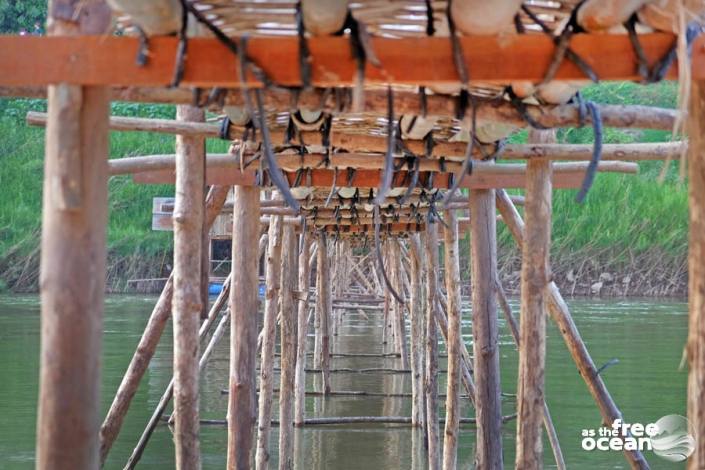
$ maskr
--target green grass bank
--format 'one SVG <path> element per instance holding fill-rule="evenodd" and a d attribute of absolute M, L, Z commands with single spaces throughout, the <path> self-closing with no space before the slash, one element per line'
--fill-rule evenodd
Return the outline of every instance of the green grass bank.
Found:
<path fill-rule="evenodd" d="M 584 204 L 577 204 L 574 199 L 576 191 L 554 190 L 553 242 L 552 259 L 554 278 L 565 293 L 579 295 L 642 295 L 651 296 L 684 295 L 687 283 L 687 186 L 678 176 L 678 164 L 672 162 L 663 185 L 657 182 L 662 162 L 641 163 L 639 175 L 599 174 Z M 37 289 L 39 258 L 44 133 L 42 129 L 25 126 L 24 117 L 28 110 L 45 110 L 43 100 L 3 99 L 0 103 L 0 232 L 0 290 L 33 291 Z M 172 249 L 171 232 L 151 232 L 151 203 L 153 196 L 173 196 L 173 186 L 135 185 L 128 176 L 109 179 L 108 286 L 113 291 L 124 291 L 128 279 L 166 276 L 171 269 Z M 613 83 L 587 87 L 583 95 L 599 103 L 630 104 L 676 107 L 676 86 L 671 82 L 646 87 L 628 83 Z M 113 132 L 109 149 L 111 158 L 174 152 L 174 136 L 133 132 Z M 510 290 L 516 289 L 519 276 L 519 255 L 507 230 L 499 223 L 500 275 Z M 668 141 L 670 132 L 605 129 L 605 143 L 620 143 Z M 113 105 L 113 115 L 174 118 L 174 107 L 120 103 Z M 561 129 L 558 141 L 569 143 L 591 143 L 592 129 Z M 208 152 L 222 152 L 227 149 L 227 142 L 208 141 Z M 526 131 L 511 136 L 512 143 L 526 141 Z"/>

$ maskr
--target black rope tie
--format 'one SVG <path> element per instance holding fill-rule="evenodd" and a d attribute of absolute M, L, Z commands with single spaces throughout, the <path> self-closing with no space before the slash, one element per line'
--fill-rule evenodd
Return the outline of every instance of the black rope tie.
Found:
<path fill-rule="evenodd" d="M 425 0 L 426 18 L 427 23 L 426 24 L 426 32 L 427 36 L 433 36 L 436 31 L 434 23 L 434 14 L 431 0 Z"/>
<path fill-rule="evenodd" d="M 466 149 L 465 158 L 460 170 L 453 180 L 452 184 L 443 201 L 443 207 L 447 209 L 448 206 L 453 195 L 460 185 L 464 176 L 472 172 L 473 165 L 472 161 L 475 144 L 476 124 L 477 107 L 474 98 L 472 98 L 471 103 L 472 108 L 471 117 L 471 127 L 470 138 Z"/>
<path fill-rule="evenodd" d="M 299 52 L 299 61 L 300 73 L 302 84 L 302 88 L 307 89 L 311 87 L 311 76 L 310 51 L 305 33 L 305 27 L 303 19 L 301 0 L 296 3 L 296 11 L 295 16 L 297 28 Z"/>
<path fill-rule="evenodd" d="M 588 101 L 584 104 L 591 116 L 593 126 L 594 140 L 592 157 L 589 163 L 582 183 L 581 188 L 576 197 L 578 204 L 583 202 L 594 181 L 602 152 L 603 128 L 602 121 L 599 109 L 593 102 Z"/>
<path fill-rule="evenodd" d="M 393 103 L 393 92 L 391 86 L 389 86 L 387 92 L 387 150 L 385 155 L 385 159 L 383 173 L 375 200 L 375 204 L 379 205 L 383 202 L 387 195 L 391 186 L 393 174 L 395 138 L 394 110 Z"/>
<path fill-rule="evenodd" d="M 176 61 L 173 78 L 170 86 L 174 88 L 178 87 L 182 80 L 184 75 L 186 57 L 188 46 L 188 38 L 187 34 L 188 22 L 188 11 L 186 6 L 187 0 L 181 0 L 182 10 L 181 27 L 178 34 L 178 44 L 176 57 Z"/>
<path fill-rule="evenodd" d="M 230 118 L 226 115 L 221 122 L 221 124 L 219 130 L 219 138 L 222 140 L 228 140 L 228 141 L 232 140 L 230 137 L 230 128 L 231 122 Z"/>
<path fill-rule="evenodd" d="M 386 286 L 388 290 L 398 302 L 403 303 L 404 301 L 394 288 L 386 272 L 381 250 L 380 233 L 380 220 L 379 205 L 375 205 L 373 209 L 374 226 L 375 248 L 376 256 L 379 270 L 380 270 Z"/>

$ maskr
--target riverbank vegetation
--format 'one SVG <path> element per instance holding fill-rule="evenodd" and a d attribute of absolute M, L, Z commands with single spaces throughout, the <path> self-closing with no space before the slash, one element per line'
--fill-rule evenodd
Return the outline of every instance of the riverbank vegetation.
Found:
<path fill-rule="evenodd" d="M 584 204 L 575 203 L 575 191 L 558 190 L 554 192 L 553 244 L 552 259 L 555 279 L 567 294 L 638 295 L 685 295 L 687 267 L 687 191 L 685 182 L 679 179 L 677 162 L 671 162 L 663 184 L 657 181 L 663 162 L 641 162 L 639 175 L 600 174 Z M 0 99 L 0 188 L 0 289 L 31 291 L 37 288 L 39 258 L 43 156 L 43 129 L 26 127 L 23 119 L 28 110 L 44 110 L 45 101 L 22 99 Z M 153 196 L 173 196 L 173 186 L 135 185 L 129 177 L 119 176 L 110 179 L 108 242 L 108 285 L 113 290 L 124 290 L 128 279 L 165 276 L 171 269 L 171 233 L 151 231 L 151 205 Z M 600 103 L 631 104 L 671 107 L 676 106 L 676 86 L 672 82 L 646 87 L 628 83 L 612 83 L 588 87 L 584 92 L 585 97 Z M 175 152 L 173 135 L 113 132 L 111 136 L 110 158 Z M 499 223 L 500 277 L 511 288 L 517 288 L 519 273 L 519 255 L 509 234 Z M 618 143 L 667 141 L 672 137 L 665 131 L 605 129 L 605 142 Z M 117 103 L 113 105 L 113 115 L 173 118 L 176 111 L 170 106 Z M 569 143 L 591 143 L 591 128 L 560 130 L 559 141 Z M 226 142 L 208 141 L 208 152 L 224 152 L 228 147 Z M 513 142 L 526 141 L 526 131 L 511 137 Z"/>

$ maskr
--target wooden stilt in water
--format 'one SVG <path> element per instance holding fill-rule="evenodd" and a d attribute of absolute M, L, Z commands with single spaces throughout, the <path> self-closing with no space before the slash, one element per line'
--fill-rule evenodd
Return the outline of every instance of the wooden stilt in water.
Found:
<path fill-rule="evenodd" d="M 410 365 L 412 372 L 412 407 L 411 416 L 413 425 L 423 428 L 425 412 L 424 407 L 425 402 L 424 393 L 424 379 L 425 373 L 424 348 L 425 324 L 423 315 L 424 311 L 422 303 L 422 274 L 424 263 L 423 251 L 421 246 L 420 235 L 416 233 L 410 236 L 411 258 L 411 297 L 410 301 L 411 335 L 410 343 L 411 355 Z"/>
<path fill-rule="evenodd" d="M 462 360 L 461 353 L 462 334 L 461 329 L 461 307 L 459 257 L 457 218 L 453 210 L 446 210 L 444 216 L 446 227 L 444 231 L 445 269 L 445 281 L 448 305 L 448 331 L 447 336 L 448 364 L 446 400 L 446 415 L 443 454 L 443 470 L 455 470 L 457 460 L 458 440 L 460 416 L 460 373 Z"/>
<path fill-rule="evenodd" d="M 307 338 L 308 328 L 308 309 L 310 278 L 310 270 L 309 263 L 311 243 L 310 235 L 308 231 L 304 231 L 301 235 L 301 251 L 299 255 L 298 270 L 298 283 L 299 297 L 297 307 L 297 339 L 296 362 L 295 385 L 295 401 L 294 426 L 302 426 L 305 415 L 305 395 L 306 381 L 305 376 Z"/>
<path fill-rule="evenodd" d="M 332 303 L 331 298 L 330 273 L 330 265 L 328 259 L 328 249 L 327 236 L 325 232 L 321 231 L 318 234 L 317 265 L 317 277 L 316 288 L 317 292 L 316 313 L 319 320 L 320 348 L 320 364 L 322 383 L 322 391 L 326 394 L 330 392 L 330 320 Z"/>
<path fill-rule="evenodd" d="M 251 468 L 251 456 L 255 423 L 256 391 L 257 323 L 258 301 L 258 248 L 260 195 L 258 188 L 235 186 L 234 191 L 233 216 L 232 282 L 230 297 L 231 323 L 229 400 L 228 405 L 228 437 L 227 466 L 228 470 L 247 470 Z"/>
<path fill-rule="evenodd" d="M 521 312 L 517 398 L 517 412 L 516 469 L 540 469 L 543 465 L 543 451 L 542 426 L 544 403 L 544 390 L 546 335 L 546 305 L 545 301 L 550 274 L 549 263 L 551 232 L 552 192 L 551 176 L 552 172 L 552 164 L 549 160 L 534 159 L 527 163 L 527 181 L 525 205 L 525 232 L 522 253 L 521 286 Z M 529 141 L 533 143 L 555 143 L 555 132 L 529 130 Z"/>
<path fill-rule="evenodd" d="M 689 367 L 688 386 L 688 418 L 696 437 L 696 447 L 687 464 L 689 470 L 705 468 L 705 406 L 705 81 L 694 81 L 692 85 L 689 118 L 689 137 L 690 141 L 688 158 L 689 214 L 689 327 L 687 349 L 687 355 Z"/>
<path fill-rule="evenodd" d="M 48 120 L 46 136 L 43 196 L 40 287 L 41 303 L 41 338 L 36 460 L 36 469 L 90 469 L 99 467 L 100 364 L 105 276 L 108 175 L 109 90 L 102 87 L 85 87 L 62 84 L 48 87 Z M 87 15 L 78 15 L 82 7 L 78 1 L 54 0 L 49 3 L 49 35 L 79 35 L 88 25 L 97 34 L 105 33 L 110 23 L 110 13 L 103 1 L 88 5 Z M 75 23 L 54 16 L 57 11 L 64 12 L 63 18 L 76 18 Z"/>
<path fill-rule="evenodd" d="M 405 369 L 409 369 L 409 357 L 408 346 L 406 336 L 406 328 L 404 314 L 405 303 L 399 303 L 396 299 L 392 299 L 393 316 L 395 336 L 396 351 L 401 357 L 401 367 Z M 403 296 L 403 278 L 400 248 L 397 240 L 390 240 L 390 268 L 395 289 Z"/>
<path fill-rule="evenodd" d="M 269 229 L 268 238 L 268 248 L 266 258 L 266 278 L 264 316 L 262 331 L 263 337 L 261 350 L 258 415 L 256 458 L 256 470 L 262 470 L 268 468 L 269 460 L 269 440 L 272 404 L 272 397 L 274 369 L 273 365 L 276 337 L 277 312 L 280 288 L 282 241 L 282 216 L 277 216 L 272 219 Z"/>
<path fill-rule="evenodd" d="M 171 311 L 173 288 L 173 272 L 167 281 L 161 294 L 151 314 L 141 338 L 100 430 L 101 448 L 101 463 L 104 464 L 111 447 L 118 435 L 133 398 L 156 350 L 158 344 L 167 322 L 171 315 Z M 206 198 L 206 208 L 205 225 L 210 228 L 225 202 L 230 187 L 222 186 L 213 186 Z"/>
<path fill-rule="evenodd" d="M 280 296 L 281 300 L 280 328 L 281 354 L 280 365 L 281 369 L 280 380 L 279 407 L 279 470 L 293 470 L 294 462 L 293 443 L 294 397 L 297 351 L 297 311 L 294 300 L 294 292 L 297 286 L 296 259 L 298 251 L 297 240 L 293 226 L 288 225 L 284 227 L 282 241 L 281 286 Z"/>
<path fill-rule="evenodd" d="M 429 470 L 436 470 L 440 468 L 441 461 L 439 435 L 438 412 L 438 385 L 437 381 L 438 369 L 438 341 L 436 317 L 434 313 L 438 279 L 437 280 L 438 265 L 438 239 L 436 222 L 427 224 L 425 244 L 426 272 L 427 279 L 426 290 L 426 329 L 425 360 L 426 364 L 425 381 L 426 415 L 428 466 Z"/>
<path fill-rule="evenodd" d="M 606 387 L 578 331 L 567 306 L 554 282 L 550 282 L 548 288 L 548 310 L 552 319 L 556 323 L 570 353 L 593 398 L 596 402 L 605 423 L 610 426 L 615 419 L 622 419 L 622 415 Z M 497 207 L 513 237 L 519 246 L 523 247 L 524 233 L 524 223 L 516 208 L 504 190 L 497 190 Z M 648 469 L 649 465 L 639 450 L 624 450 L 625 457 L 633 468 Z"/>
<path fill-rule="evenodd" d="M 501 402 L 497 313 L 493 278 L 496 272 L 496 230 L 495 197 L 494 190 L 471 190 L 470 203 L 472 286 L 472 321 L 474 353 L 476 394 L 475 404 L 478 423 L 475 467 L 485 469 L 503 469 L 501 433 Z"/>
<path fill-rule="evenodd" d="M 172 308 L 174 331 L 174 405 L 176 416 L 174 435 L 177 469 L 192 469 L 200 467 L 199 418 L 199 382 L 198 363 L 200 314 L 203 303 L 201 296 L 201 249 L 203 218 L 203 193 L 205 148 L 203 140 L 176 136 L 176 194 L 173 218 L 174 228 L 174 290 Z M 204 110 L 187 105 L 179 105 L 177 109 L 177 118 L 187 121 L 197 120 L 203 117 Z"/>

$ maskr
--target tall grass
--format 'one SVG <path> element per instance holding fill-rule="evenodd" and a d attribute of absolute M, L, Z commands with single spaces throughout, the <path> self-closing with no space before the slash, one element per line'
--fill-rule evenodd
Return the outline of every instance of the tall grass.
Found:
<path fill-rule="evenodd" d="M 682 265 L 687 251 L 687 194 L 685 184 L 678 179 L 676 165 L 672 164 L 665 183 L 656 182 L 662 162 L 641 163 L 639 175 L 599 174 L 585 202 L 577 205 L 574 190 L 554 190 L 553 247 L 553 262 L 574 265 L 586 260 L 616 269 L 626 268 L 637 259 L 658 257 L 662 264 Z M 12 283 L 13 266 L 37 251 L 40 231 L 44 133 L 42 129 L 26 127 L 24 119 L 27 110 L 44 110 L 45 102 L 41 100 L 0 100 L 0 231 L 0 279 Z M 171 233 L 151 231 L 151 202 L 153 197 L 173 195 L 173 186 L 135 185 L 128 176 L 110 178 L 108 241 L 110 265 L 128 259 L 135 263 L 151 264 L 170 260 L 172 245 Z M 585 88 L 583 95 L 599 103 L 624 104 L 641 104 L 675 108 L 677 87 L 671 82 L 646 87 L 629 83 L 611 83 Z M 110 158 L 174 152 L 174 136 L 133 132 L 115 132 L 111 134 Z M 667 131 L 653 131 L 606 129 L 604 141 L 615 143 L 666 141 L 671 137 Z M 173 106 L 167 106 L 119 103 L 113 105 L 113 115 L 173 118 L 175 113 Z M 560 143 L 592 143 L 592 129 L 562 129 L 558 135 Z M 513 243 L 507 230 L 499 224 L 499 244 L 505 253 L 512 253 Z M 209 141 L 208 151 L 223 152 L 228 144 L 218 141 Z M 511 137 L 512 142 L 526 141 L 526 130 Z"/>

